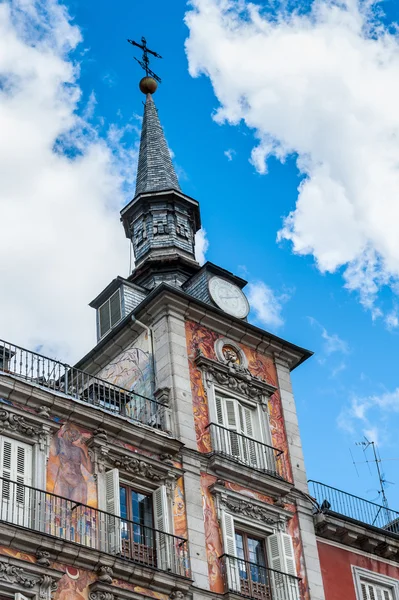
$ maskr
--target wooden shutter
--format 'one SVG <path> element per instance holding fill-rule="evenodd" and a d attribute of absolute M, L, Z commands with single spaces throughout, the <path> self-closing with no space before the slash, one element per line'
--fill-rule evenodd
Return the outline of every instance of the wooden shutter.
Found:
<path fill-rule="evenodd" d="M 299 600 L 300 598 L 298 583 L 296 577 L 297 574 L 296 570 L 294 550 L 291 536 L 281 532 L 268 536 L 267 541 L 268 564 L 273 571 L 270 572 L 270 577 L 273 593 L 274 600 Z"/>
<path fill-rule="evenodd" d="M 259 462 L 257 456 L 257 444 L 248 437 L 254 439 L 253 410 L 240 404 L 238 405 L 241 433 L 245 436 L 242 440 L 242 457 L 249 466 L 257 467 Z"/>
<path fill-rule="evenodd" d="M 99 325 L 100 337 L 102 337 L 109 331 L 111 327 L 110 312 L 109 305 L 109 301 L 105 302 L 99 309 L 98 316 L 99 314 Z"/>
<path fill-rule="evenodd" d="M 120 507 L 120 496 L 119 473 L 118 469 L 113 469 L 105 473 L 105 488 L 106 510 L 107 514 L 105 520 L 105 526 L 106 530 L 105 541 L 107 549 L 106 551 L 115 554 L 119 554 L 121 551 L 121 530 Z"/>
<path fill-rule="evenodd" d="M 224 549 L 226 570 L 227 582 L 229 590 L 240 591 L 239 561 L 237 558 L 237 552 L 235 534 L 234 520 L 231 514 L 224 511 L 222 513 L 222 528 Z"/>
<path fill-rule="evenodd" d="M 164 535 L 170 533 L 170 528 L 169 509 L 167 495 L 166 486 L 162 485 L 153 492 L 153 504 L 154 518 L 156 533 L 157 559 L 158 563 L 158 567 L 164 570 L 171 570 L 171 561 L 175 554 L 175 550 L 173 546 L 173 537 L 170 535 Z"/>
<path fill-rule="evenodd" d="M 243 455 L 240 446 L 240 441 L 237 432 L 239 428 L 237 410 L 237 403 L 234 399 L 224 398 L 225 420 L 226 426 L 230 431 L 228 432 L 229 448 L 229 454 L 234 457 L 239 458 Z"/>
<path fill-rule="evenodd" d="M 0 481 L 1 515 L 3 519 L 13 523 L 27 527 L 30 522 L 31 513 L 30 515 L 32 490 L 26 487 L 31 485 L 32 481 L 32 447 L 29 445 L 10 438 L 0 437 L 0 472 L 2 479 Z"/>
<path fill-rule="evenodd" d="M 121 318 L 121 307 L 120 290 L 118 289 L 110 298 L 110 322 L 112 328 Z"/>

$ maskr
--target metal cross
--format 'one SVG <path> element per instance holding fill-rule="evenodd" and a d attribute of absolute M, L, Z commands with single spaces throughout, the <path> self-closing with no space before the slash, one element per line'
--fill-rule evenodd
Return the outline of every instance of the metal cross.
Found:
<path fill-rule="evenodd" d="M 154 51 L 150 50 L 147 46 L 146 40 L 143 36 L 141 39 L 141 44 L 129 39 L 127 41 L 134 46 L 139 47 L 143 52 L 143 56 L 141 61 L 135 57 L 135 59 L 140 65 L 146 73 L 147 78 L 149 76 L 153 77 L 156 81 L 161 82 L 161 78 L 152 71 L 149 67 L 149 60 L 148 53 L 158 58 L 163 58 L 159 54 Z"/>

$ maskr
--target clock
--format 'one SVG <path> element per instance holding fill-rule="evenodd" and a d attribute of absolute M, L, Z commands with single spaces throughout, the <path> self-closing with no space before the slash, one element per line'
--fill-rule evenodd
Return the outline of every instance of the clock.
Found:
<path fill-rule="evenodd" d="M 247 298 L 238 286 L 220 277 L 215 276 L 210 279 L 208 284 L 210 296 L 217 306 L 229 314 L 238 318 L 244 318 L 248 315 L 250 307 Z"/>

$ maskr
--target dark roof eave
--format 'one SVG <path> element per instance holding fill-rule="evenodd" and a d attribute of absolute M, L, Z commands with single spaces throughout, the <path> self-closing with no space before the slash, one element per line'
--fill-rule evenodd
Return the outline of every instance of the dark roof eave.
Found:
<path fill-rule="evenodd" d="M 132 311 L 114 328 L 103 338 L 98 342 L 96 346 L 83 357 L 75 364 L 75 368 L 80 368 L 95 355 L 103 347 L 112 340 L 115 335 L 119 332 L 130 322 L 132 315 L 139 313 L 147 307 L 160 293 L 165 292 L 173 293 L 190 302 L 196 304 L 200 307 L 226 318 L 226 313 L 219 309 L 197 299 L 178 288 L 175 288 L 165 283 L 162 283 L 151 291 L 140 304 Z M 313 355 L 313 352 L 287 341 L 252 324 L 232 316 L 228 315 L 228 318 L 240 325 L 245 325 L 245 327 L 257 334 L 266 335 L 270 339 L 275 341 L 299 355 L 299 359 L 290 370 L 292 371 Z"/>

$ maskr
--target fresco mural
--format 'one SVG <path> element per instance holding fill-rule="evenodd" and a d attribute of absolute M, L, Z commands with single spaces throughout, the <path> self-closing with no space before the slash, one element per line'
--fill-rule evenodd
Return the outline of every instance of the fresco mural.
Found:
<path fill-rule="evenodd" d="M 209 432 L 206 428 L 209 422 L 209 415 L 207 399 L 202 379 L 201 371 L 197 367 L 194 361 L 198 349 L 208 358 L 216 360 L 216 356 L 214 346 L 216 341 L 220 336 L 216 333 L 197 323 L 190 321 L 186 321 L 186 335 L 193 403 L 194 416 L 198 451 L 205 453 L 212 451 Z M 288 480 L 292 481 L 292 472 L 288 457 L 288 449 L 280 397 L 278 390 L 271 397 L 268 402 L 271 437 L 273 446 L 283 451 L 286 459 L 278 461 L 279 474 Z M 247 358 L 249 371 L 255 376 L 276 387 L 278 387 L 277 372 L 272 358 L 261 354 L 242 344 L 238 344 Z"/>
<path fill-rule="evenodd" d="M 152 365 L 152 360 L 150 350 L 150 341 L 146 330 L 120 354 L 97 374 L 97 377 L 136 393 L 147 397 L 152 398 L 154 391 L 154 375 Z"/>
<path fill-rule="evenodd" d="M 224 584 L 219 557 L 224 553 L 223 546 L 214 500 L 212 495 L 209 490 L 210 486 L 215 483 L 216 477 L 205 474 L 201 474 L 201 487 L 203 502 L 204 519 L 205 529 L 205 540 L 207 557 L 210 588 L 215 593 L 224 593 Z"/>
<path fill-rule="evenodd" d="M 47 479 L 46 490 L 55 494 L 97 508 L 97 499 L 96 486 L 93 473 L 93 468 L 85 442 L 92 434 L 71 423 L 65 423 L 53 437 L 51 445 L 47 468 Z"/>
<path fill-rule="evenodd" d="M 173 515 L 174 523 L 174 534 L 183 538 L 187 539 L 187 524 L 185 507 L 184 492 L 184 482 L 183 477 L 180 477 L 176 483 L 174 495 Z"/>

